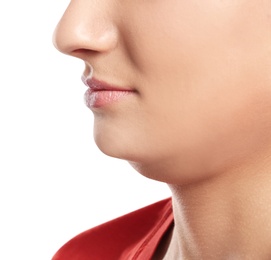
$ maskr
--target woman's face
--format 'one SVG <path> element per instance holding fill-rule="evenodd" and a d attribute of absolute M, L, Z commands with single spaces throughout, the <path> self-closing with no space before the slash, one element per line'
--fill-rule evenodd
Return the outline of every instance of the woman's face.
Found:
<path fill-rule="evenodd" d="M 91 107 L 95 117 L 94 132 L 95 140 L 100 149 L 108 155 L 128 160 L 140 172 L 148 177 L 171 183 L 183 183 L 205 178 L 213 174 L 218 174 L 245 163 L 269 148 L 271 128 L 271 0 L 208 0 L 204 1 L 194 0 L 185 1 L 181 0 L 72 0 L 55 31 L 55 45 L 62 52 L 82 59 L 85 63 L 85 77 L 90 73 L 90 64 L 94 69 L 93 78 L 124 89 L 131 89 L 136 92 L 98 107 Z"/>

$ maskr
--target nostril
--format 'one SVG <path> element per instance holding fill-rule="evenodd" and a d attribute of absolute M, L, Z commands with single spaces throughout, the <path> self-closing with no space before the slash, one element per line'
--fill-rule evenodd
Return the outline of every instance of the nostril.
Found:
<path fill-rule="evenodd" d="M 82 49 L 75 49 L 69 54 L 73 56 L 84 60 L 85 58 L 86 57 L 91 55 L 93 57 L 96 55 L 100 54 L 99 53 L 98 51 L 88 50 L 90 49 L 86 49 L 80 48 Z"/>

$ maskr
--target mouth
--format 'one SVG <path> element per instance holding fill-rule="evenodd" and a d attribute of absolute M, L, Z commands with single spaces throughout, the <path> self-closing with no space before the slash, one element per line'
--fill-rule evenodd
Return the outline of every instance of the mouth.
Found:
<path fill-rule="evenodd" d="M 125 99 L 127 97 L 137 92 L 134 89 L 126 87 L 126 88 L 121 87 L 113 85 L 111 85 L 103 81 L 98 80 L 94 78 L 87 78 L 83 76 L 82 75 L 82 80 L 83 82 L 88 88 L 84 96 L 86 105 L 91 109 L 97 108 L 101 108 L 115 103 Z"/>

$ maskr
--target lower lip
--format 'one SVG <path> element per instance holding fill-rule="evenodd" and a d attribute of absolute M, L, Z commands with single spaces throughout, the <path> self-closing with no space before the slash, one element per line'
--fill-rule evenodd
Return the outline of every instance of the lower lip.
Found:
<path fill-rule="evenodd" d="M 98 108 L 114 103 L 123 99 L 126 97 L 130 96 L 130 95 L 135 93 L 134 91 L 130 91 L 108 90 L 96 90 L 88 89 L 85 93 L 85 102 L 88 108 Z"/>

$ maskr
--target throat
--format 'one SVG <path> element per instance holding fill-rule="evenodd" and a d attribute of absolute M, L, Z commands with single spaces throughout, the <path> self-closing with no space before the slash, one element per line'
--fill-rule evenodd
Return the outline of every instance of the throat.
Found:
<path fill-rule="evenodd" d="M 270 259 L 271 253 L 271 227 L 270 223 L 271 215 L 271 179 L 269 174 L 259 173 L 250 175 L 241 173 L 220 179 L 212 180 L 184 187 L 174 185 L 170 185 L 173 196 L 173 208 L 175 224 L 174 231 L 171 236 L 171 242 L 168 242 L 168 252 L 163 255 L 172 254 L 179 254 L 180 258 L 170 258 L 173 259 L 237 259 Z"/>

